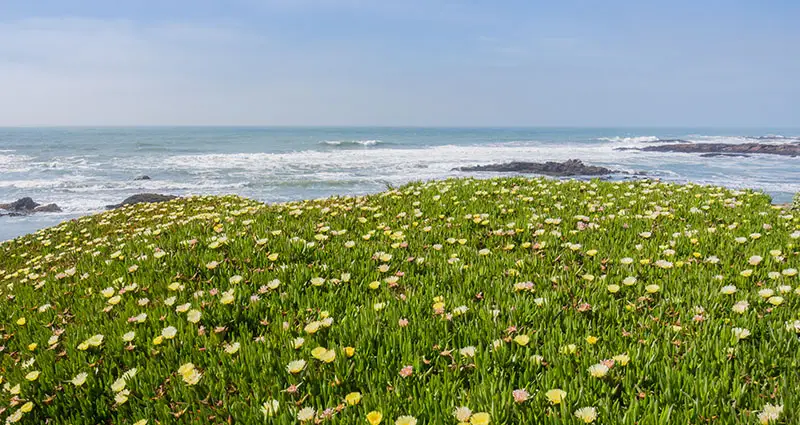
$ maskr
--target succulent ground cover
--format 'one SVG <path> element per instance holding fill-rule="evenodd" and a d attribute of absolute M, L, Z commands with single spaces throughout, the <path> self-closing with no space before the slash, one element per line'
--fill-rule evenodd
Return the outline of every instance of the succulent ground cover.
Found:
<path fill-rule="evenodd" d="M 508 178 L 488 180 L 468 179 L 415 183 L 374 195 L 266 205 L 237 197 L 191 197 L 158 204 L 131 206 L 59 225 L 0 245 L 0 421 L 29 424 L 171 424 L 175 423 L 306 424 L 666 424 L 797 423 L 800 419 L 800 214 L 771 206 L 769 197 L 756 192 L 648 181 L 596 182 Z"/>

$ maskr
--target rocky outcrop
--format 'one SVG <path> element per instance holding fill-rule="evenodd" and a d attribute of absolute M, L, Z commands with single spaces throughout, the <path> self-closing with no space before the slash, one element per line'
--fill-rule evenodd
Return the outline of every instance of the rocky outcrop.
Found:
<path fill-rule="evenodd" d="M 62 210 L 59 206 L 54 203 L 38 206 L 34 208 L 33 212 L 62 212 Z"/>
<path fill-rule="evenodd" d="M 33 209 L 40 205 L 31 199 L 33 198 L 28 197 L 24 197 L 14 202 L 6 204 L 0 204 L 0 209 L 15 211 L 33 211 Z"/>
<path fill-rule="evenodd" d="M 0 204 L 0 209 L 8 211 L 10 212 L 1 214 L 0 215 L 14 216 L 18 216 L 30 214 L 38 212 L 62 212 L 61 208 L 54 204 L 41 205 L 29 197 L 24 197 L 14 202 L 5 204 Z"/>
<path fill-rule="evenodd" d="M 147 175 L 142 175 L 134 178 L 134 181 L 139 181 L 148 180 L 152 180 L 150 179 L 152 178 Z"/>
<path fill-rule="evenodd" d="M 171 195 L 167 195 L 148 193 L 142 193 L 144 194 L 139 194 L 128 197 L 119 204 L 109 205 L 106 206 L 107 209 L 114 209 L 122 207 L 122 206 L 140 203 L 156 203 L 169 201 L 177 198 L 177 196 Z"/>
<path fill-rule="evenodd" d="M 572 176 L 597 176 L 617 173 L 617 171 L 602 167 L 586 165 L 580 160 L 575 159 L 571 159 L 564 162 L 547 162 L 543 163 L 531 162 L 513 162 L 498 164 L 494 164 L 479 166 L 457 168 L 453 171 L 480 172 L 503 172 L 529 174 L 536 174 L 561 177 Z"/>
<path fill-rule="evenodd" d="M 769 154 L 795 157 L 800 155 L 800 144 L 795 143 L 777 144 L 749 143 L 736 144 L 714 143 L 680 143 L 676 144 L 672 144 L 649 146 L 641 148 L 618 148 L 618 150 L 637 150 L 649 152 L 667 152 L 690 153 L 717 154 Z"/>
<path fill-rule="evenodd" d="M 712 153 L 706 153 L 699 155 L 702 157 L 750 157 L 750 155 L 742 153 L 729 153 L 716 152 Z"/>

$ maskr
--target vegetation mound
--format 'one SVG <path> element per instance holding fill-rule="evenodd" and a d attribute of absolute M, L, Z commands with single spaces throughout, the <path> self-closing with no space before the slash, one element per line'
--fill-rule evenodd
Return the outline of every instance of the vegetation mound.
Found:
<path fill-rule="evenodd" d="M 603 423 L 607 424 L 798 423 L 800 399 L 800 277 L 800 214 L 771 206 L 769 197 L 755 192 L 657 182 L 588 182 L 509 178 L 488 180 L 464 179 L 412 184 L 375 195 L 267 205 L 236 197 L 190 197 L 157 204 L 140 204 L 69 222 L 0 245 L 0 420 L 32 424 L 315 423 L 348 424 L 491 424 Z"/>

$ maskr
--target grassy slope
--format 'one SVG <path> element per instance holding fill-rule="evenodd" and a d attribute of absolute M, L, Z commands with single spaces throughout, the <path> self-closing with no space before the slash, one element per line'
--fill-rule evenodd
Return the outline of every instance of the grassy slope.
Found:
<path fill-rule="evenodd" d="M 414 415 L 421 424 L 457 423 L 451 412 L 459 405 L 490 414 L 494 424 L 578 423 L 572 412 L 581 407 L 596 407 L 599 423 L 753 423 L 766 403 L 785 405 L 781 424 L 800 421 L 800 339 L 784 323 L 800 318 L 800 279 L 791 272 L 800 267 L 800 217 L 771 207 L 766 195 L 712 188 L 651 183 L 560 182 L 542 179 L 463 180 L 410 185 L 378 195 L 267 206 L 237 197 L 196 197 L 159 204 L 130 207 L 74 221 L 0 245 L 0 334 L 2 338 L 0 420 L 23 408 L 21 423 L 130 424 L 144 418 L 152 423 L 297 423 L 297 411 L 304 407 L 337 412 L 325 423 L 364 424 L 367 411 L 381 411 L 387 424 L 401 415 Z M 588 367 L 627 352 L 629 364 L 615 364 L 604 378 L 591 377 Z M 138 372 L 124 383 L 127 399 L 122 405 L 112 384 L 133 367 Z M 189 386 L 177 369 L 190 361 L 203 378 Z M 310 352 L 321 345 L 337 354 L 331 364 L 315 359 Z M 551 405 L 544 394 L 555 387 L 567 392 L 563 404 Z M 277 416 L 265 418 L 260 405 L 275 398 L 279 403 Z M 287 373 L 287 363 L 302 358 L 308 364 L 300 374 Z M 758 291 L 769 287 L 784 301 L 772 306 Z M 334 321 L 312 334 L 306 326 L 329 315 Z M 99 346 L 81 350 L 80 344 L 98 333 L 104 336 Z M 178 330 L 175 338 L 153 341 L 170 325 Z M 511 393 L 526 388 L 530 400 L 516 404 Z M 737 343 L 732 328 L 747 328 L 752 334 Z M 748 311 L 736 314 L 731 308 L 741 299 L 750 302 Z M 364 397 L 355 407 L 343 401 L 353 391 Z M 188 322 L 186 309 L 202 312 L 198 324 Z M 69 382 L 81 371 L 89 374 L 82 387 Z M 724 296 L 719 288 L 734 284 L 739 292 Z M 531 338 L 525 347 L 513 340 L 520 334 Z M 411 377 L 399 376 L 404 366 L 414 366 Z M 759 265 L 747 264 L 753 255 L 764 257 Z M 474 345 L 474 358 L 458 352 Z M 128 344 L 121 338 L 132 330 L 136 337 Z M 292 340 L 299 336 L 306 342 L 295 350 Z M 143 324 L 128 320 L 146 312 Z M 630 286 L 622 283 L 630 275 L 638 280 Z M 320 287 L 311 283 L 316 277 L 326 278 Z M 347 357 L 344 347 L 354 347 L 355 355 Z M 222 295 L 234 289 L 233 303 Z M 445 307 L 435 311 L 438 296 Z M 278 278 L 276 290 L 266 286 Z"/>

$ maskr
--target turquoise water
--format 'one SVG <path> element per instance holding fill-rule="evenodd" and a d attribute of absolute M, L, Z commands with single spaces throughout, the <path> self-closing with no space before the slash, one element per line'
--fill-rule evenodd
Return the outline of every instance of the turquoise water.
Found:
<path fill-rule="evenodd" d="M 752 142 L 754 137 L 767 137 L 762 143 L 800 142 L 800 129 L 606 128 L 481 129 L 447 128 L 24 128 L 0 130 L 0 203 L 28 196 L 41 203 L 58 203 L 65 213 L 12 218 L 0 217 L 0 240 L 12 238 L 74 217 L 104 210 L 104 206 L 136 193 L 153 192 L 181 195 L 234 193 L 269 202 L 321 197 L 336 194 L 365 194 L 410 181 L 452 177 L 466 174 L 452 171 L 455 167 L 515 160 L 542 161 L 578 158 L 589 164 L 629 171 L 642 171 L 653 178 L 765 190 L 777 202 L 787 202 L 800 188 L 800 159 L 766 155 L 743 158 L 703 158 L 696 154 L 651 153 L 614 150 L 620 147 L 642 147 L 666 139 L 678 138 L 698 142 L 735 143 Z M 149 175 L 152 181 L 133 181 L 138 175 Z"/>

